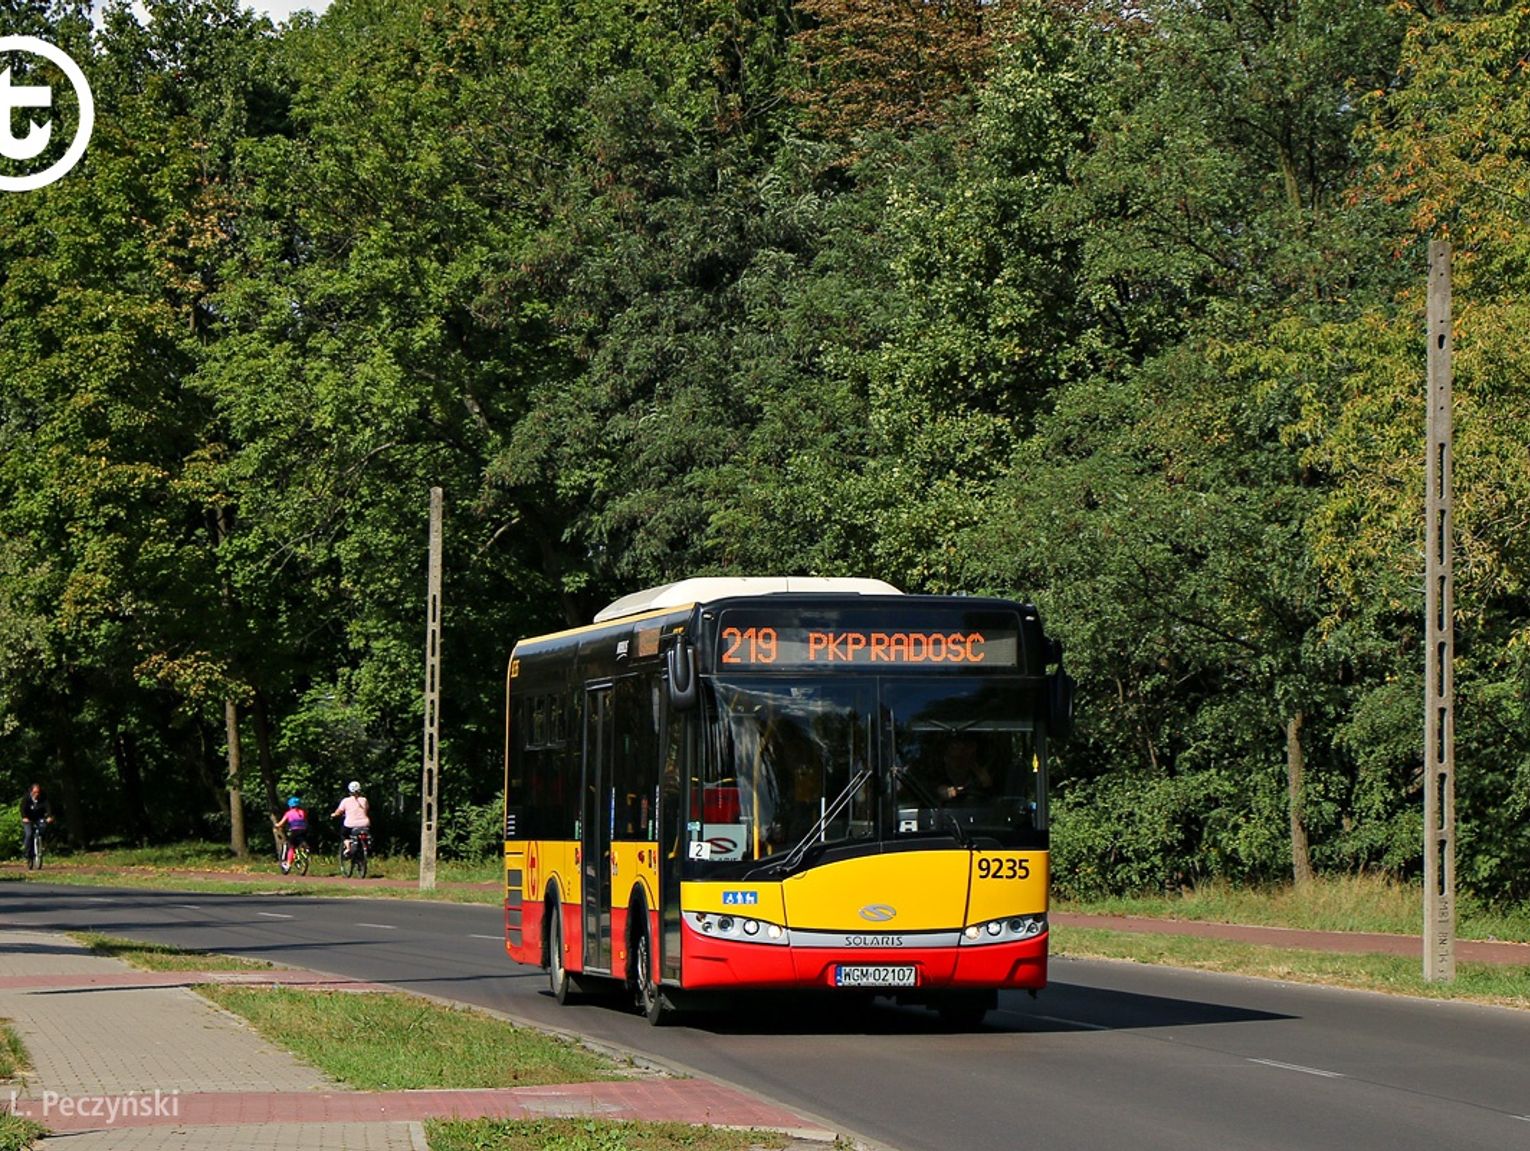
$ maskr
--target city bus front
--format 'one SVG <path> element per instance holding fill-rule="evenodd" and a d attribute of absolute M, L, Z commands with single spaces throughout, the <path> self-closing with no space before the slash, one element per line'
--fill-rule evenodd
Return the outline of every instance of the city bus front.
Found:
<path fill-rule="evenodd" d="M 844 607 L 717 605 L 705 612 L 696 642 L 701 648 L 681 886 L 682 984 L 688 988 L 827 988 L 885 993 L 979 1016 L 999 988 L 1040 988 L 1046 980 L 1048 861 L 1046 790 L 1048 732 L 1053 681 L 1043 665 L 1057 650 L 1044 639 L 1032 608 L 996 601 L 904 600 L 894 605 Z"/>

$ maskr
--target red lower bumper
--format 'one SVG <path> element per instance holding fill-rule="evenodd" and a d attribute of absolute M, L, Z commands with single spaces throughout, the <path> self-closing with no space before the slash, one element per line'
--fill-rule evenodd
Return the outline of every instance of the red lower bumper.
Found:
<path fill-rule="evenodd" d="M 915 966 L 918 981 L 915 989 L 1039 989 L 1045 986 L 1048 943 L 1047 933 L 1024 941 L 934 949 L 797 948 L 785 945 L 749 943 L 703 935 L 684 925 L 682 986 L 686 988 L 814 988 L 835 986 L 835 969 L 839 964 Z"/>

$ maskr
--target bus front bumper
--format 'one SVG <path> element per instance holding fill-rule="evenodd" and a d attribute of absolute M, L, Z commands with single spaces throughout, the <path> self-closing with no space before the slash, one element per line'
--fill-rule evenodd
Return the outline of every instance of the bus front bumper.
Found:
<path fill-rule="evenodd" d="M 1048 933 L 1018 941 L 932 948 L 896 948 L 811 947 L 747 942 L 701 934 L 686 924 L 681 987 L 689 989 L 774 989 L 843 988 L 840 969 L 893 969 L 905 978 L 912 967 L 914 983 L 890 983 L 884 989 L 890 993 L 910 989 L 1038 989 L 1046 985 Z M 859 990 L 881 991 L 883 987 L 868 983 L 856 983 Z"/>

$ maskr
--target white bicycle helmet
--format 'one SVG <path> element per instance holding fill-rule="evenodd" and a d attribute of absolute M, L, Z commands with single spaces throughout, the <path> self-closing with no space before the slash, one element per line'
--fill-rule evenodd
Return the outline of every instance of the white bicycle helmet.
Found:
<path fill-rule="evenodd" d="M 351 795 L 355 795 L 359 794 L 361 790 L 360 782 L 352 780 L 348 785 L 348 791 Z"/>

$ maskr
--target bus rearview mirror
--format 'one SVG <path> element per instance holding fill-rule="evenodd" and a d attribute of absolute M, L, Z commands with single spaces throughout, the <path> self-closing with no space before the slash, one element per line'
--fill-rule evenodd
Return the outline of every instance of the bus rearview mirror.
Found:
<path fill-rule="evenodd" d="M 678 711 L 688 711 L 695 707 L 698 697 L 694 653 L 690 643 L 682 639 L 676 641 L 669 649 L 666 655 L 669 700 L 672 708 Z"/>

